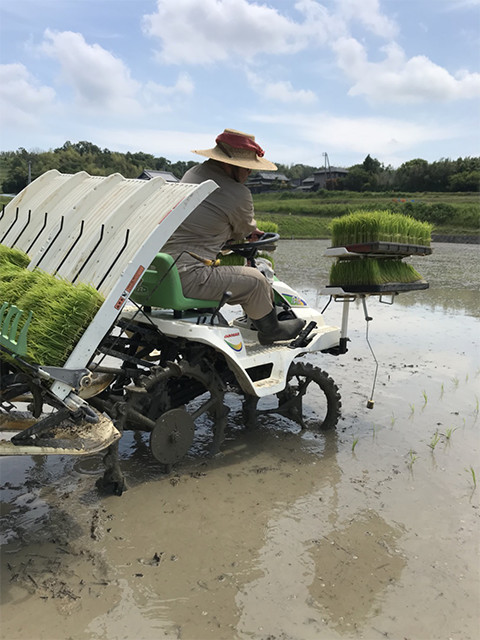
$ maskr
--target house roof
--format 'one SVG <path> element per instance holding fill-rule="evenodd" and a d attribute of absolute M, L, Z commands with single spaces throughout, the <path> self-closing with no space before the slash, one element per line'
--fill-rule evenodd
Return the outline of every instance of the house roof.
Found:
<path fill-rule="evenodd" d="M 256 172 L 253 176 L 248 179 L 250 180 L 254 180 L 258 181 L 259 179 L 271 182 L 278 180 L 281 181 L 289 181 L 289 178 L 283 174 L 271 172 Z"/>

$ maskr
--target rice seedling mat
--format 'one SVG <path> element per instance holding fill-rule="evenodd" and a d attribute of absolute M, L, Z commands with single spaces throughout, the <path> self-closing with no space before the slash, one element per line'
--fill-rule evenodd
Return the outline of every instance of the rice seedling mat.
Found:
<path fill-rule="evenodd" d="M 424 280 L 419 280 L 411 283 L 390 283 L 380 284 L 344 285 L 327 285 L 325 288 L 325 293 L 339 296 L 351 294 L 393 294 L 417 290 L 424 290 L 429 288 L 429 283 Z"/>
<path fill-rule="evenodd" d="M 369 253 L 387 255 L 393 254 L 402 256 L 419 255 L 430 255 L 432 251 L 431 247 L 420 245 L 415 245 L 398 243 L 382 242 L 373 242 L 371 243 L 366 243 L 350 245 L 346 245 L 346 249 L 351 252 L 362 253 Z"/>
<path fill-rule="evenodd" d="M 346 258 L 363 257 L 370 254 L 376 256 L 400 256 L 404 257 L 413 255 L 420 256 L 430 255 L 432 251 L 431 247 L 420 245 L 415 245 L 399 243 L 383 242 L 371 242 L 367 243 L 363 243 L 347 245 L 343 247 L 332 247 L 326 250 L 325 256 L 330 257 L 339 257 Z"/>

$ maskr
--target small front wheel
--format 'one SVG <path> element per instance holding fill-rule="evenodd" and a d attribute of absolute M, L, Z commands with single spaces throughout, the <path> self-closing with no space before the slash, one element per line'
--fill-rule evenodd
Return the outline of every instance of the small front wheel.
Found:
<path fill-rule="evenodd" d="M 333 428 L 337 425 L 341 412 L 341 397 L 337 386 L 331 377 L 326 372 L 308 363 L 300 362 L 293 362 L 290 366 L 287 376 L 287 383 L 285 389 L 276 395 L 279 403 L 277 413 L 293 420 L 304 429 L 321 430 L 328 430 Z"/>

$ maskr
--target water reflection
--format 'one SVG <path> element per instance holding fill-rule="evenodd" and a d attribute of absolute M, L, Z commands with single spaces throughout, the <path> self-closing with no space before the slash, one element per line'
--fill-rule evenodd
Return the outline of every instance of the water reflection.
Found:
<path fill-rule="evenodd" d="M 325 434 L 325 449 L 319 461 L 319 474 L 314 474 L 312 490 L 286 502 L 269 520 L 262 545 L 251 559 L 251 565 L 235 599 L 241 616 L 237 629 L 240 638 L 253 637 L 257 629 L 263 629 L 266 637 L 288 637 L 312 640 L 321 637 L 338 638 L 350 631 L 360 632 L 368 620 L 380 612 L 389 589 L 400 582 L 401 574 L 407 563 L 405 556 L 399 549 L 404 530 L 400 525 L 390 524 L 373 508 L 355 508 L 349 513 L 342 503 L 341 494 L 345 491 L 344 474 L 338 452 L 338 435 L 333 432 Z M 369 478 L 365 476 L 360 482 L 368 484 Z"/>
<path fill-rule="evenodd" d="M 433 252 L 430 256 L 406 258 L 431 285 L 427 291 L 411 292 L 397 296 L 396 301 L 404 306 L 411 306 L 419 303 L 434 309 L 440 308 L 445 311 L 464 311 L 468 314 L 476 317 L 480 317 L 480 245 L 441 243 L 433 243 Z M 305 291 L 306 282 L 310 290 L 316 292 L 317 300 L 308 300 L 321 309 L 327 298 L 319 294 L 328 282 L 332 259 L 324 256 L 325 251 L 330 245 L 329 240 L 286 240 L 280 242 L 274 255 L 276 269 L 279 277 L 298 290 Z"/>

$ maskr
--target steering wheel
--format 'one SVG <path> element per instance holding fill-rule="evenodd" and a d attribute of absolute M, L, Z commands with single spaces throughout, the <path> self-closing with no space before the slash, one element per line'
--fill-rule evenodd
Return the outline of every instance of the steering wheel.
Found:
<path fill-rule="evenodd" d="M 277 233 L 269 232 L 265 232 L 259 240 L 255 241 L 237 244 L 236 243 L 228 244 L 224 245 L 223 250 L 229 250 L 235 253 L 238 251 L 236 250 L 243 251 L 253 249 L 259 249 L 266 245 L 270 245 L 279 240 L 281 236 Z"/>
<path fill-rule="evenodd" d="M 251 266 L 255 267 L 255 258 L 262 247 L 270 246 L 280 238 L 279 234 L 270 232 L 265 232 L 259 240 L 255 241 L 238 244 L 234 243 L 224 245 L 223 251 L 228 250 L 235 254 L 239 255 L 249 261 Z"/>

